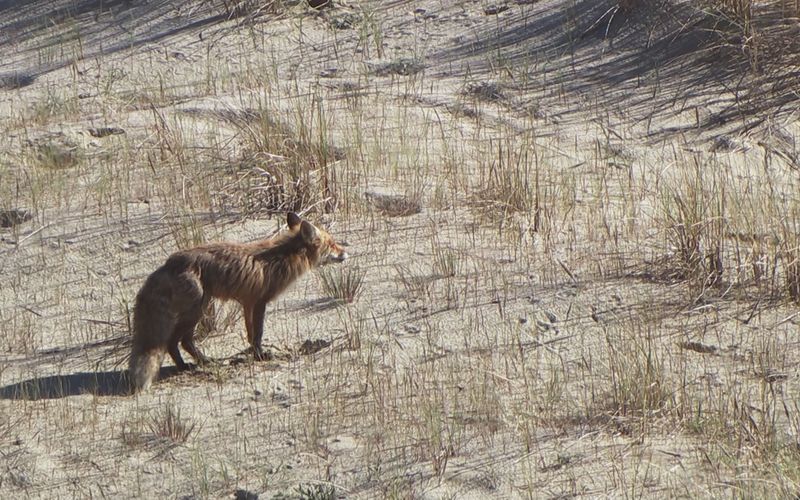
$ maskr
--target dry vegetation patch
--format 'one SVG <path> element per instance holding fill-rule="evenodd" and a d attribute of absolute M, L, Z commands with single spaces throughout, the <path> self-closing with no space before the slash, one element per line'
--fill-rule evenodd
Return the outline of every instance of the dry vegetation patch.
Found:
<path fill-rule="evenodd" d="M 798 348 L 800 257 L 797 146 L 798 9 L 792 2 L 517 1 L 492 3 L 390 2 L 208 2 L 86 4 L 33 2 L 23 10 L 8 6 L 0 23 L 0 45 L 9 56 L 0 63 L 0 403 L 0 492 L 5 496 L 127 496 L 271 498 L 551 497 L 588 496 L 795 497 L 800 491 Z M 213 303 L 197 331 L 216 364 L 180 374 L 167 362 L 151 392 L 131 397 L 125 378 L 133 298 L 147 275 L 177 249 L 212 240 L 249 241 L 275 234 L 288 209 L 304 213 L 347 244 L 350 261 L 303 279 L 266 309 L 265 338 L 273 359 L 253 362 L 238 304 Z"/>

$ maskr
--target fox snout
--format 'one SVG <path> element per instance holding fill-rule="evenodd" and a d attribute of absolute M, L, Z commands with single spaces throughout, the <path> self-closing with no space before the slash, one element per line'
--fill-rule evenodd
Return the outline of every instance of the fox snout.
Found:
<path fill-rule="evenodd" d="M 343 248 L 339 247 L 332 252 L 328 255 L 328 261 L 336 263 L 340 263 L 348 259 L 348 254 Z"/>

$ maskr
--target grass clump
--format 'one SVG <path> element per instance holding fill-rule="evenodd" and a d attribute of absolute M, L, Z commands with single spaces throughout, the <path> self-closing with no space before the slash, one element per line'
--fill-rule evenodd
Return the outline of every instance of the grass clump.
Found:
<path fill-rule="evenodd" d="M 300 211 L 311 206 L 325 213 L 331 212 L 336 208 L 339 197 L 338 181 L 336 164 L 344 158 L 344 153 L 328 141 L 326 117 L 322 106 L 305 108 L 297 105 L 295 126 L 272 119 L 268 111 L 249 111 L 233 119 L 244 147 L 240 164 L 242 182 L 232 187 L 240 192 L 244 192 L 251 209 L 256 212 L 281 213 L 288 211 Z"/>
<path fill-rule="evenodd" d="M 329 296 L 345 303 L 354 303 L 363 290 L 363 285 L 366 272 L 357 267 L 337 267 L 335 268 L 324 268 L 319 273 L 324 293 Z"/>
<path fill-rule="evenodd" d="M 167 439 L 175 443 L 185 443 L 193 432 L 196 430 L 196 424 L 182 415 L 180 410 L 172 405 L 167 405 L 164 409 L 152 415 L 147 423 L 149 429 L 156 437 Z"/>

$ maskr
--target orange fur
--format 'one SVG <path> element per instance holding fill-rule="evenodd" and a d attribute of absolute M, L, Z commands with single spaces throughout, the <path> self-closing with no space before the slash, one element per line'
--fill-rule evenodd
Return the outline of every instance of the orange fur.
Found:
<path fill-rule="evenodd" d="M 167 259 L 166 263 L 148 277 L 137 296 L 134 310 L 133 345 L 128 374 L 134 391 L 147 389 L 156 377 L 165 353 L 169 353 L 178 368 L 183 371 L 188 368 L 179 351 L 179 343 L 200 365 L 209 361 L 197 348 L 193 340 L 195 326 L 200 319 L 207 304 L 213 298 L 237 300 L 243 307 L 247 335 L 256 359 L 263 359 L 264 354 L 261 347 L 265 306 L 307 271 L 326 261 L 343 261 L 348 256 L 328 233 L 299 218 L 295 213 L 289 213 L 287 219 L 289 230 L 273 238 L 252 243 L 214 243 L 176 252 Z"/>

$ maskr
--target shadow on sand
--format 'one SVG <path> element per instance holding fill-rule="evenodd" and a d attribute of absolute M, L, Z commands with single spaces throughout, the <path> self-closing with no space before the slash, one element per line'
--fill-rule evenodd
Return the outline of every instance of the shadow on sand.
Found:
<path fill-rule="evenodd" d="M 190 2 L 175 0 L 144 1 L 140 0 L 29 0 L 22 2 L 11 0 L 0 0 L 0 51 L 10 56 L 0 61 L 0 90 L 13 90 L 29 86 L 41 75 L 71 65 L 80 60 L 92 60 L 97 57 L 162 41 L 178 35 L 191 33 L 198 34 L 203 30 L 231 19 L 232 15 L 208 3 L 198 3 L 189 9 Z"/>
<path fill-rule="evenodd" d="M 127 371 L 91 372 L 82 372 L 66 375 L 56 375 L 30 379 L 6 386 L 0 387 L 0 399 L 25 400 L 59 399 L 64 397 L 88 394 L 100 396 L 127 396 L 132 394 L 127 379 Z M 164 379 L 175 375 L 179 373 L 176 367 L 171 366 L 160 369 L 159 379 Z"/>

